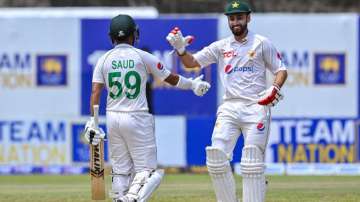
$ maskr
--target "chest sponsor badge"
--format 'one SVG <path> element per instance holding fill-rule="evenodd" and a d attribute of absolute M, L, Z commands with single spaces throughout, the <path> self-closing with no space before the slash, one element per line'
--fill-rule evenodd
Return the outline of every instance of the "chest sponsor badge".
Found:
<path fill-rule="evenodd" d="M 264 131 L 265 127 L 265 124 L 261 122 L 259 122 L 257 126 L 257 129 L 260 131 Z"/>

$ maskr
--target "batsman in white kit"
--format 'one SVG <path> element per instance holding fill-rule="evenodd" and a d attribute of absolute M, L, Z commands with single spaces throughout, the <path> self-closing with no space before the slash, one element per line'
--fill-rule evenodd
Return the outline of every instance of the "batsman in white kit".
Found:
<path fill-rule="evenodd" d="M 111 20 L 109 34 L 114 48 L 105 53 L 98 61 L 93 72 L 91 103 L 90 109 L 92 113 L 92 106 L 99 104 L 100 93 L 105 85 L 108 92 L 106 110 L 106 119 L 107 129 L 110 151 L 110 160 L 112 167 L 112 188 L 110 192 L 110 196 L 114 202 L 146 202 L 159 185 L 164 174 L 163 170 L 157 169 L 157 151 L 154 130 L 154 120 L 152 115 L 148 111 L 148 107 L 146 97 L 146 83 L 149 72 L 156 78 L 166 82 L 181 89 L 190 89 L 198 96 L 202 96 L 207 92 L 210 87 L 209 83 L 202 80 L 201 76 L 194 79 L 190 78 L 186 78 L 172 73 L 154 56 L 133 46 L 139 37 L 139 30 L 133 19 L 127 15 L 118 15 Z M 86 125 L 85 138 L 94 145 L 98 144 L 103 137 L 104 139 L 104 133 L 94 128 L 94 122 L 92 116 Z M 96 135 L 90 140 L 90 131 L 95 131 Z"/>
<path fill-rule="evenodd" d="M 235 183 L 230 164 L 233 155 L 233 151 L 240 134 L 244 134 L 244 146 L 242 150 L 241 169 L 243 180 L 243 202 L 265 202 L 266 182 L 264 174 L 265 167 L 264 163 L 265 149 L 268 141 L 270 120 L 270 108 L 276 105 L 283 96 L 280 90 L 287 77 L 287 72 L 279 54 L 269 39 L 248 30 L 247 25 L 250 21 L 250 7 L 243 1 L 232 1 L 225 7 L 225 14 L 228 19 L 228 23 L 233 35 L 213 43 L 193 55 L 185 50 L 191 36 L 183 37 L 179 28 L 174 28 L 166 38 L 177 52 L 183 64 L 188 68 L 208 66 L 213 63 L 218 63 L 218 70 L 224 90 L 223 103 L 218 108 L 216 121 L 212 136 L 212 145 L 206 148 L 206 162 L 218 202 L 237 202 Z M 272 87 L 266 88 L 266 68 L 275 76 Z"/>

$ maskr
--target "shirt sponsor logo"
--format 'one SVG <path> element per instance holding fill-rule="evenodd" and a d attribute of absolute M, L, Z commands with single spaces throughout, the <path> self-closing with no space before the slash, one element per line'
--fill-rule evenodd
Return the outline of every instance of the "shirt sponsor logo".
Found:
<path fill-rule="evenodd" d="M 226 65 L 224 70 L 226 74 L 230 74 L 234 72 L 249 72 L 253 73 L 254 72 L 254 68 L 252 67 L 245 67 L 247 66 L 241 67 L 234 67 L 231 65 Z"/>
<path fill-rule="evenodd" d="M 37 58 L 37 85 L 40 86 L 63 86 L 67 84 L 67 56 L 63 55 L 38 55 Z"/>
<path fill-rule="evenodd" d="M 264 123 L 260 122 L 259 124 L 258 122 L 257 129 L 260 131 L 264 131 L 265 127 Z"/>
<path fill-rule="evenodd" d="M 226 58 L 231 58 L 237 56 L 237 54 L 234 50 L 228 51 L 223 50 L 223 57 Z"/>
<path fill-rule="evenodd" d="M 316 53 L 314 54 L 315 62 L 315 68 L 314 83 L 317 84 L 345 84 L 345 54 L 343 53 L 334 54 L 334 53 L 327 54 L 321 53 Z"/>
<path fill-rule="evenodd" d="M 164 65 L 159 62 L 157 65 L 157 67 L 159 70 L 163 70 L 164 67 L 162 66 Z"/>

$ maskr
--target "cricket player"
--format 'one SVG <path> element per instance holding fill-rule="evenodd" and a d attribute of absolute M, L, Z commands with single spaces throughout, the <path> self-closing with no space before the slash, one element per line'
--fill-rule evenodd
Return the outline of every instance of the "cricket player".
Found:
<path fill-rule="evenodd" d="M 157 58 L 149 53 L 133 47 L 139 36 L 139 31 L 133 19 L 127 15 L 118 15 L 111 20 L 109 34 L 111 40 L 114 47 L 106 53 L 98 60 L 93 73 L 91 101 L 91 112 L 93 115 L 93 105 L 99 104 L 100 93 L 105 85 L 108 92 L 106 110 L 106 119 L 107 129 L 110 151 L 110 160 L 112 167 L 112 188 L 110 195 L 114 202 L 145 202 L 150 198 L 151 194 L 158 186 L 163 176 L 163 171 L 157 170 L 157 151 L 154 132 L 154 118 L 148 111 L 148 107 L 146 97 L 146 83 L 149 72 L 155 77 L 181 89 L 191 89 L 198 96 L 203 96 L 210 89 L 210 84 L 201 80 L 201 76 L 195 79 L 185 78 L 179 75 L 171 73 Z M 97 145 L 104 136 L 103 132 L 94 128 L 94 121 L 92 117 L 86 124 L 85 138 L 93 144 Z M 96 131 L 96 135 L 90 140 L 90 131 Z"/>
<path fill-rule="evenodd" d="M 235 183 L 230 164 L 235 146 L 240 134 L 244 135 L 245 144 L 242 150 L 241 167 L 243 182 L 243 202 L 265 202 L 266 183 L 264 173 L 265 168 L 264 161 L 265 149 L 268 141 L 270 120 L 270 107 L 275 106 L 282 97 L 280 90 L 287 77 L 287 72 L 279 54 L 269 39 L 248 30 L 247 25 L 250 21 L 250 15 L 251 11 L 247 3 L 239 1 L 233 1 L 228 4 L 225 9 L 232 35 L 224 39 L 214 42 L 193 55 L 185 50 L 187 43 L 179 28 L 175 28 L 168 34 L 167 39 L 177 52 L 183 64 L 188 68 L 208 66 L 213 63 L 218 63 L 218 72 L 225 92 L 222 103 L 217 112 L 217 118 L 212 136 L 212 145 L 206 148 L 206 162 L 218 202 L 237 202 Z M 266 68 L 275 76 L 272 86 L 266 89 Z"/>

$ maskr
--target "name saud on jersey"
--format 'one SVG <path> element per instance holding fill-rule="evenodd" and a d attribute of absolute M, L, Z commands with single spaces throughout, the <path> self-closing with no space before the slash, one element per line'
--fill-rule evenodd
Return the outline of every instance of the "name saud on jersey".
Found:
<path fill-rule="evenodd" d="M 112 69 L 127 69 L 134 68 L 135 64 L 134 60 L 130 59 L 128 60 L 112 60 Z"/>

